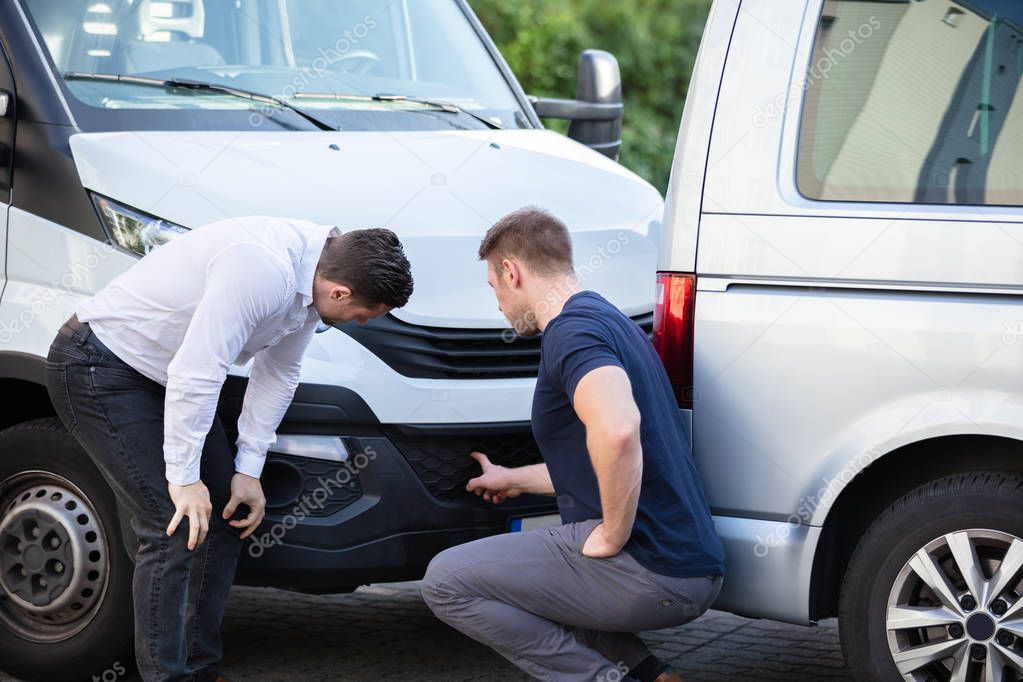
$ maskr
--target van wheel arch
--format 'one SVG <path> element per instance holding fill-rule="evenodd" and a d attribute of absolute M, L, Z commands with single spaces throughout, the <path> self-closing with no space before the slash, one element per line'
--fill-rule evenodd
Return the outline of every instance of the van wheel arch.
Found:
<path fill-rule="evenodd" d="M 934 438 L 906 445 L 881 456 L 865 469 L 842 490 L 826 518 L 815 554 L 810 589 L 810 618 L 814 621 L 836 616 L 838 611 L 839 592 L 853 552 L 862 536 L 880 513 L 905 494 L 919 486 L 945 476 L 984 470 L 1023 474 L 1023 441 L 1005 437 L 982 435 L 961 435 Z"/>
<path fill-rule="evenodd" d="M 0 351 L 0 381 L 16 380 L 21 382 L 34 384 L 45 387 L 45 361 L 42 356 L 14 351 Z"/>
<path fill-rule="evenodd" d="M 13 398 L 7 401 L 0 415 L 0 430 L 35 419 L 49 417 L 56 417 L 56 412 L 50 400 L 42 374 L 38 381 L 32 378 L 32 367 L 20 366 L 19 373 L 11 374 L 12 368 L 10 361 L 11 353 L 0 353 L 0 393 Z"/>

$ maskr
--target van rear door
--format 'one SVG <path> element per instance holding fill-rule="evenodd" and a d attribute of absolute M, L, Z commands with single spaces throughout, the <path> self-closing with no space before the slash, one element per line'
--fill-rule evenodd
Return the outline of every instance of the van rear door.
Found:
<path fill-rule="evenodd" d="M 667 196 L 663 224 L 666 228 L 657 270 L 691 273 L 695 272 L 699 221 L 705 172 L 707 167 L 711 130 L 727 53 L 740 4 L 739 0 L 717 0 L 712 7 L 698 53 L 687 93 Z"/>
<path fill-rule="evenodd" d="M 807 619 L 809 555 L 835 499 L 866 465 L 906 445 L 954 433 L 1023 439 L 1023 404 L 1018 398 L 1023 359 L 1023 179 L 1018 167 L 1023 154 L 1023 60 L 1019 46 L 1023 4 L 999 0 L 890 2 L 859 0 L 742 0 L 719 90 L 702 197 L 695 306 L 693 437 L 710 504 L 718 516 L 764 522 L 763 549 L 770 557 L 748 561 L 749 582 L 740 574 L 726 586 L 720 605 L 756 615 L 788 619 Z M 761 580 L 772 565 L 802 576 L 787 589 L 740 594 L 739 586 Z"/>
<path fill-rule="evenodd" d="M 653 342 L 663 361 L 692 440 L 693 367 L 693 304 L 696 288 L 696 261 L 703 186 L 708 163 L 708 151 L 721 79 L 741 0 L 716 0 L 711 8 L 689 85 L 677 142 L 662 224 L 665 229 L 659 254 L 655 305 Z"/>

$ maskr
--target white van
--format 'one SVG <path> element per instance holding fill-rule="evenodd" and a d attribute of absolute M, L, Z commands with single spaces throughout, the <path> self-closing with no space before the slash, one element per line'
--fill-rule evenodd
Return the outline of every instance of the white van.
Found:
<path fill-rule="evenodd" d="M 727 545 L 729 569 L 717 608 L 805 625 L 837 614 L 848 664 L 859 680 L 1023 680 L 1023 282 L 1023 3 L 1016 0 L 716 0 L 707 24 L 681 126 L 665 215 L 655 339 L 692 427 L 695 451 L 719 532 Z"/>
<path fill-rule="evenodd" d="M 577 101 L 528 99 L 464 0 L 4 0 L 0 5 L 0 275 L 0 389 L 5 397 L 0 436 L 0 667 L 22 677 L 51 680 L 88 678 L 130 658 L 130 528 L 120 525 L 117 504 L 102 478 L 56 420 L 44 386 L 44 359 L 56 331 L 81 300 L 182 230 L 245 214 L 281 215 L 349 227 L 389 226 L 399 234 L 412 261 L 417 290 L 408 306 L 371 324 L 326 329 L 315 337 L 303 364 L 302 381 L 262 477 L 270 503 L 266 524 L 244 551 L 237 581 L 316 592 L 346 591 L 366 583 L 416 579 L 436 553 L 454 544 L 539 523 L 533 517 L 555 513 L 552 499 L 526 497 L 495 508 L 463 490 L 478 468 L 467 453 L 478 448 L 506 466 L 540 461 L 527 424 L 540 344 L 508 334 L 475 252 L 486 229 L 503 214 L 531 203 L 550 209 L 570 224 L 586 286 L 600 291 L 650 330 L 663 198 L 653 187 L 617 164 L 622 111 L 618 65 L 608 53 L 583 53 Z M 221 410 L 226 425 L 236 423 L 247 367 L 237 367 L 223 390 Z M 574 119 L 567 137 L 543 129 L 540 116 Z"/>

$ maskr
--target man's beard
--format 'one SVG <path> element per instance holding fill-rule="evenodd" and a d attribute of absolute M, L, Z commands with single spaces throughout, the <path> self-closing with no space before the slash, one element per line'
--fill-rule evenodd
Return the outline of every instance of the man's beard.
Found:
<path fill-rule="evenodd" d="M 535 314 L 532 309 L 528 307 L 524 307 L 513 317 L 508 320 L 518 336 L 525 338 L 534 337 L 540 333 Z"/>

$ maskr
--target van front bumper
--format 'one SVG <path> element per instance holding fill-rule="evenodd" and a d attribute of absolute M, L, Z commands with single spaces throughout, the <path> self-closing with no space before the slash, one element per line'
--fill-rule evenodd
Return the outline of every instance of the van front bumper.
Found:
<path fill-rule="evenodd" d="M 366 404 L 353 392 L 337 386 L 300 385 L 293 403 L 278 430 L 278 441 L 268 454 L 262 477 L 268 512 L 259 529 L 245 542 L 236 577 L 238 584 L 270 586 L 317 592 L 345 591 L 363 584 L 420 579 L 433 556 L 451 546 L 508 531 L 511 518 L 557 514 L 554 498 L 524 495 L 496 506 L 464 490 L 467 481 L 481 472 L 478 465 L 468 454 L 475 449 L 487 454 L 496 464 L 520 466 L 542 461 L 527 422 L 396 425 L 380 424 Z M 229 432 L 236 423 L 246 382 L 231 377 L 221 397 L 220 413 Z"/>

